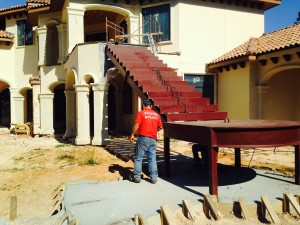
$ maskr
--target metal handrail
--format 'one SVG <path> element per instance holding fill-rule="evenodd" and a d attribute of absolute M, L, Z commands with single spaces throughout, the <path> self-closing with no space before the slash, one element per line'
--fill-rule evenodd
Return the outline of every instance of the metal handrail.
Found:
<path fill-rule="evenodd" d="M 132 36 L 148 36 L 149 34 L 149 33 L 145 34 L 134 34 L 139 31 L 150 22 L 150 34 L 155 35 L 161 35 L 164 33 L 160 32 L 160 23 L 153 17 L 155 16 L 150 15 L 150 19 L 147 21 L 141 26 L 130 34 L 126 34 L 124 31 L 124 28 L 121 27 L 108 20 L 106 16 L 106 42 L 109 42 L 108 32 L 108 28 L 109 28 L 113 29 L 115 34 L 114 41 L 118 40 L 116 39 L 118 38 L 122 38 L 121 43 L 125 41 L 128 37 L 130 37 L 139 42 L 140 42 L 140 39 L 136 39 Z M 152 32 L 151 27 L 151 22 L 154 21 L 155 25 L 154 32 Z M 158 24 L 158 33 L 156 30 L 156 24 Z M 117 33 L 119 33 L 122 35 L 117 35 Z"/>
<path fill-rule="evenodd" d="M 161 81 L 163 86 L 166 86 L 167 87 L 167 91 L 170 91 L 172 93 L 172 97 L 174 97 L 178 99 L 178 104 L 182 104 L 184 106 L 184 110 L 185 114 L 187 112 L 187 108 L 186 104 L 181 101 L 183 100 L 181 100 L 179 95 L 179 91 L 177 91 L 177 95 L 176 95 L 172 85 L 166 83 L 166 81 L 163 77 L 160 70 L 158 69 L 153 69 L 154 72 L 155 70 L 157 74 L 156 74 Z"/>

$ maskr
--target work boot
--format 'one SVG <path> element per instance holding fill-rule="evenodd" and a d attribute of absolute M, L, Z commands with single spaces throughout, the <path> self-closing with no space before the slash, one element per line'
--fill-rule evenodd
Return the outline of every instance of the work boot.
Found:
<path fill-rule="evenodd" d="M 150 181 L 152 184 L 156 184 L 157 180 L 158 179 L 150 179 Z"/>
<path fill-rule="evenodd" d="M 136 183 L 140 183 L 141 181 L 141 179 L 139 178 L 137 178 L 132 175 L 129 177 L 129 181 Z"/>

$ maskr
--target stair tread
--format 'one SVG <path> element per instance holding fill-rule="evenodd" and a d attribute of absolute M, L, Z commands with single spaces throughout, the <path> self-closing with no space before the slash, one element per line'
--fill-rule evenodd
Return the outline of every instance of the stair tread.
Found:
<path fill-rule="evenodd" d="M 198 120 L 214 120 L 227 118 L 227 112 L 219 112 L 217 104 L 210 104 L 209 98 L 202 97 L 202 93 L 196 91 L 195 87 L 191 85 L 180 76 L 177 76 L 176 72 L 156 56 L 146 47 L 140 46 L 108 44 L 108 49 L 113 56 L 117 61 L 129 74 L 131 78 L 147 97 L 153 99 L 156 107 L 160 110 L 160 113 L 166 115 L 166 121 L 173 121 Z"/>

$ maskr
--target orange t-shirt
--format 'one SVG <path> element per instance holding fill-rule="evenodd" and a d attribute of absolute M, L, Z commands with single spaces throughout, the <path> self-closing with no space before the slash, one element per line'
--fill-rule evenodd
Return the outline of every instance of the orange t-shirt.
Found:
<path fill-rule="evenodd" d="M 138 131 L 139 135 L 153 138 L 153 139 L 157 140 L 157 134 L 158 128 L 162 127 L 162 123 L 160 115 L 151 109 L 145 109 L 138 112 L 135 122 L 139 124 L 139 128 Z"/>

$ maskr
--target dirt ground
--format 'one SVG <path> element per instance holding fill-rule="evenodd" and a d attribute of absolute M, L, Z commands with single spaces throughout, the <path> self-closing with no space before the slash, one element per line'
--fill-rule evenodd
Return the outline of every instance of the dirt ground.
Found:
<path fill-rule="evenodd" d="M 116 180 L 125 175 L 117 168 L 125 168 L 132 171 L 133 165 L 132 161 L 125 162 L 114 156 L 101 147 L 85 146 L 75 146 L 60 139 L 48 138 L 46 137 L 34 138 L 24 135 L 15 136 L 0 128 L 0 222 L 9 220 L 10 197 L 17 196 L 18 208 L 18 221 L 27 221 L 46 218 L 53 207 L 51 198 L 49 197 L 56 187 L 63 183 L 80 180 L 85 180 L 108 181 Z M 277 172 L 290 176 L 294 176 L 294 151 L 292 147 L 281 147 L 283 148 L 257 149 L 245 149 L 242 152 L 242 164 L 248 167 L 276 169 Z M 191 150 L 191 143 L 173 140 L 171 142 L 171 150 L 181 154 L 192 155 Z M 218 162 L 230 165 L 234 163 L 233 149 L 220 149 Z M 158 149 L 163 149 L 163 142 L 160 140 Z"/>

